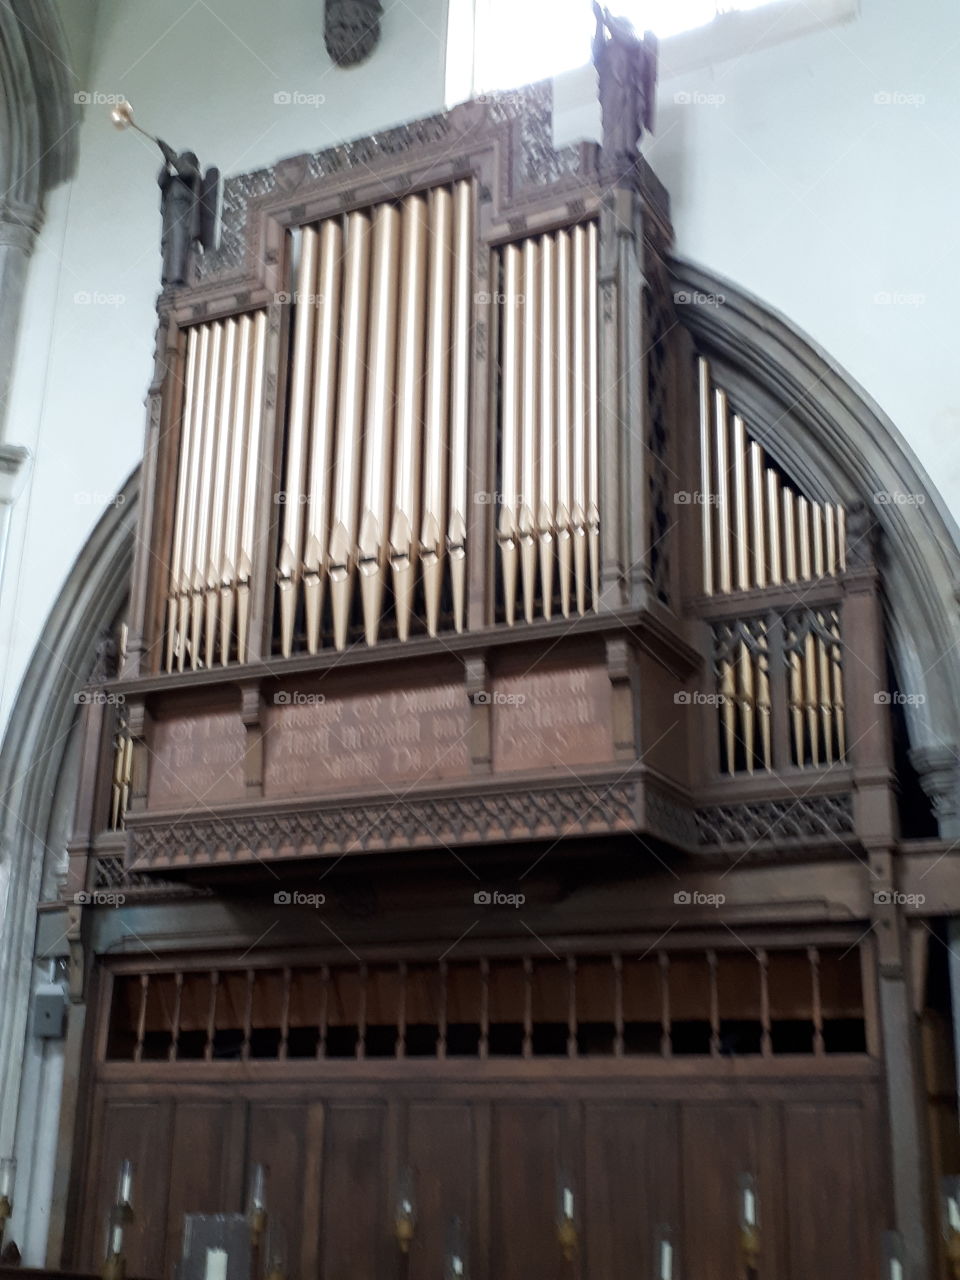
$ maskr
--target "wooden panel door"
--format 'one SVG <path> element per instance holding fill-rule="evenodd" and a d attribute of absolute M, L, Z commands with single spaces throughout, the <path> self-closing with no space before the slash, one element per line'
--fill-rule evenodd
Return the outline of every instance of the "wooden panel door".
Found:
<path fill-rule="evenodd" d="M 226 1102 L 191 1102 L 178 1103 L 174 1116 L 170 1173 L 166 1250 L 164 1274 L 170 1274 L 171 1267 L 181 1254 L 185 1214 L 235 1212 L 242 1211 L 242 1179 L 243 1175 L 242 1138 L 243 1107 Z"/>
<path fill-rule="evenodd" d="M 246 1170 L 261 1162 L 268 1168 L 268 1239 L 265 1244 L 270 1245 L 269 1233 L 279 1232 L 285 1247 L 287 1274 L 297 1273 L 301 1262 L 301 1245 L 303 1234 L 308 1228 L 304 1212 L 303 1193 L 306 1171 L 307 1106 L 297 1102 L 289 1104 L 273 1104 L 251 1103 L 248 1114 Z M 315 1216 L 311 1214 L 310 1226 L 315 1229 Z"/>
<path fill-rule="evenodd" d="M 476 1233 L 476 1170 L 475 1107 L 466 1102 L 445 1104 L 414 1101 L 408 1107 L 406 1117 L 407 1138 L 406 1143 L 407 1161 L 414 1175 L 417 1210 L 417 1228 L 405 1280 L 436 1280 L 441 1274 L 441 1262 L 447 1250 L 449 1225 L 455 1216 L 461 1218 L 466 1248 Z M 475 1248 L 469 1251 L 475 1257 Z"/>
<path fill-rule="evenodd" d="M 787 1216 L 789 1275 L 792 1280 L 804 1280 L 819 1275 L 850 1275 L 862 1280 L 876 1280 L 879 1269 L 879 1242 L 885 1223 L 882 1203 L 878 1194 L 876 1135 L 866 1131 L 867 1116 L 857 1104 L 812 1104 L 788 1104 L 784 1107 L 785 1191 L 789 1212 Z"/>
<path fill-rule="evenodd" d="M 98 1272 L 105 1253 L 109 1213 L 116 1200 L 118 1172 L 121 1162 L 128 1157 L 134 1164 L 133 1204 L 135 1215 L 125 1234 L 128 1273 L 151 1280 L 163 1274 L 171 1148 L 171 1123 L 174 1103 L 166 1100 L 140 1101 L 106 1100 L 100 1121 L 101 1145 L 95 1185 L 89 1188 L 87 1197 L 85 1253 L 89 1270 Z"/>
<path fill-rule="evenodd" d="M 740 1251 L 738 1179 L 741 1174 L 758 1170 L 757 1109 L 749 1105 L 684 1105 L 681 1114 L 681 1156 L 683 1164 L 683 1210 L 681 1274 L 701 1280 L 730 1280 L 743 1274 Z M 768 1188 L 761 1183 L 758 1191 L 762 1214 Z"/>
<path fill-rule="evenodd" d="M 325 1114 L 321 1215 L 321 1257 L 320 1280 L 354 1280 L 394 1276 L 396 1265 L 391 1234 L 392 1216 L 387 1194 L 386 1106 L 375 1102 L 367 1104 L 336 1101 L 329 1104 Z"/>
<path fill-rule="evenodd" d="M 490 1236 L 490 1276 L 500 1280 L 557 1280 L 562 1270 L 557 1234 L 558 1171 L 561 1167 L 561 1108 L 557 1105 L 500 1102 L 492 1107 L 490 1178 L 491 1229 Z"/>
<path fill-rule="evenodd" d="M 587 1103 L 584 1109 L 584 1222 L 585 1276 L 601 1276 L 606 1280 L 636 1280 L 647 1275 L 654 1255 L 654 1234 L 661 1223 L 675 1226 L 679 1219 L 680 1185 L 677 1107 L 629 1101 L 615 1104 Z"/>

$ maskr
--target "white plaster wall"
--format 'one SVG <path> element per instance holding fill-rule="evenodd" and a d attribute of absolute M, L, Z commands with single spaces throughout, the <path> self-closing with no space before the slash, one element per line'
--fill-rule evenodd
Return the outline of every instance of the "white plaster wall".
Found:
<path fill-rule="evenodd" d="M 8 426 L 9 442 L 28 445 L 34 455 L 28 485 L 14 510 L 6 570 L 0 593 L 0 733 L 47 614 L 79 549 L 140 456 L 144 429 L 143 401 L 152 369 L 155 296 L 159 286 L 158 152 L 135 133 L 119 134 L 110 126 L 105 103 L 85 107 L 77 176 L 68 188 L 54 192 L 30 276 Z M 81 92 L 126 96 L 134 105 L 139 123 L 177 147 L 194 149 L 204 164 L 216 163 L 225 174 L 242 172 L 297 152 L 320 148 L 442 108 L 444 93 L 443 54 L 446 0 L 401 0 L 385 4 L 380 48 L 368 64 L 346 71 L 334 68 L 323 46 L 323 0 L 101 0 L 95 30 L 89 31 L 91 6 L 62 0 L 82 65 L 89 47 L 90 69 L 78 75 Z M 276 105 L 273 95 L 282 92 L 323 97 L 319 105 Z"/>
<path fill-rule="evenodd" d="M 960 379 L 958 375 L 956 307 L 960 276 L 954 245 L 960 201 L 960 91 L 956 69 L 960 48 L 960 9 L 954 0 L 861 0 L 859 17 L 780 42 L 776 37 L 786 20 L 772 9 L 766 39 L 757 40 L 753 28 L 741 56 L 670 74 L 679 59 L 666 41 L 655 134 L 644 143 L 645 154 L 670 193 L 678 254 L 703 264 L 754 293 L 804 330 L 856 379 L 896 423 L 956 518 L 960 517 Z M 599 134 L 591 67 L 562 79 L 559 141 Z M 763 14 L 743 15 L 751 24 Z"/>

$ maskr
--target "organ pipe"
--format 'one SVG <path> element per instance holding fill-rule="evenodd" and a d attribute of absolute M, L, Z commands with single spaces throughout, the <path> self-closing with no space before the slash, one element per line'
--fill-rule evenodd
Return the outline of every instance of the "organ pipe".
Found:
<path fill-rule="evenodd" d="M 449 420 L 448 405 L 449 384 L 450 304 L 452 225 L 452 200 L 447 188 L 436 188 L 431 194 L 431 229 L 428 300 L 427 356 L 421 535 L 421 560 L 428 635 L 436 635 L 439 622 L 445 530 L 446 471 Z"/>

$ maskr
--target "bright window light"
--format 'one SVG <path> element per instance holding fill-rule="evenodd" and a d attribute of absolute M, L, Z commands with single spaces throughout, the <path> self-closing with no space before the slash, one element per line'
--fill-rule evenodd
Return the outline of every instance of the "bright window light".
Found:
<path fill-rule="evenodd" d="M 475 0 L 474 33 L 475 42 L 474 92 L 512 88 L 578 67 L 590 60 L 595 21 L 590 0 Z M 616 0 L 608 6 L 615 15 L 629 18 L 639 34 L 650 29 L 662 38 L 708 24 L 724 12 L 759 8 L 772 0 Z"/>

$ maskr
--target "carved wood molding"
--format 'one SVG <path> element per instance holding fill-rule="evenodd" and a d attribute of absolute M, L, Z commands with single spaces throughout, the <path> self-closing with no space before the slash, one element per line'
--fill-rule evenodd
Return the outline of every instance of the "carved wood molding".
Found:
<path fill-rule="evenodd" d="M 545 839 L 628 832 L 637 829 L 640 781 L 621 777 L 608 782 L 601 780 L 567 786 L 536 786 L 522 790 L 500 790 L 438 797 L 401 798 L 253 814 L 223 814 L 169 821 L 130 818 L 126 861 L 127 873 L 162 869 L 413 849 L 532 839 Z"/>
<path fill-rule="evenodd" d="M 729 805 L 714 806 L 698 810 L 695 815 L 699 844 L 703 846 L 731 846 L 768 844 L 772 842 L 829 840 L 834 842 L 847 836 L 854 837 L 853 797 L 850 792 Z"/>

